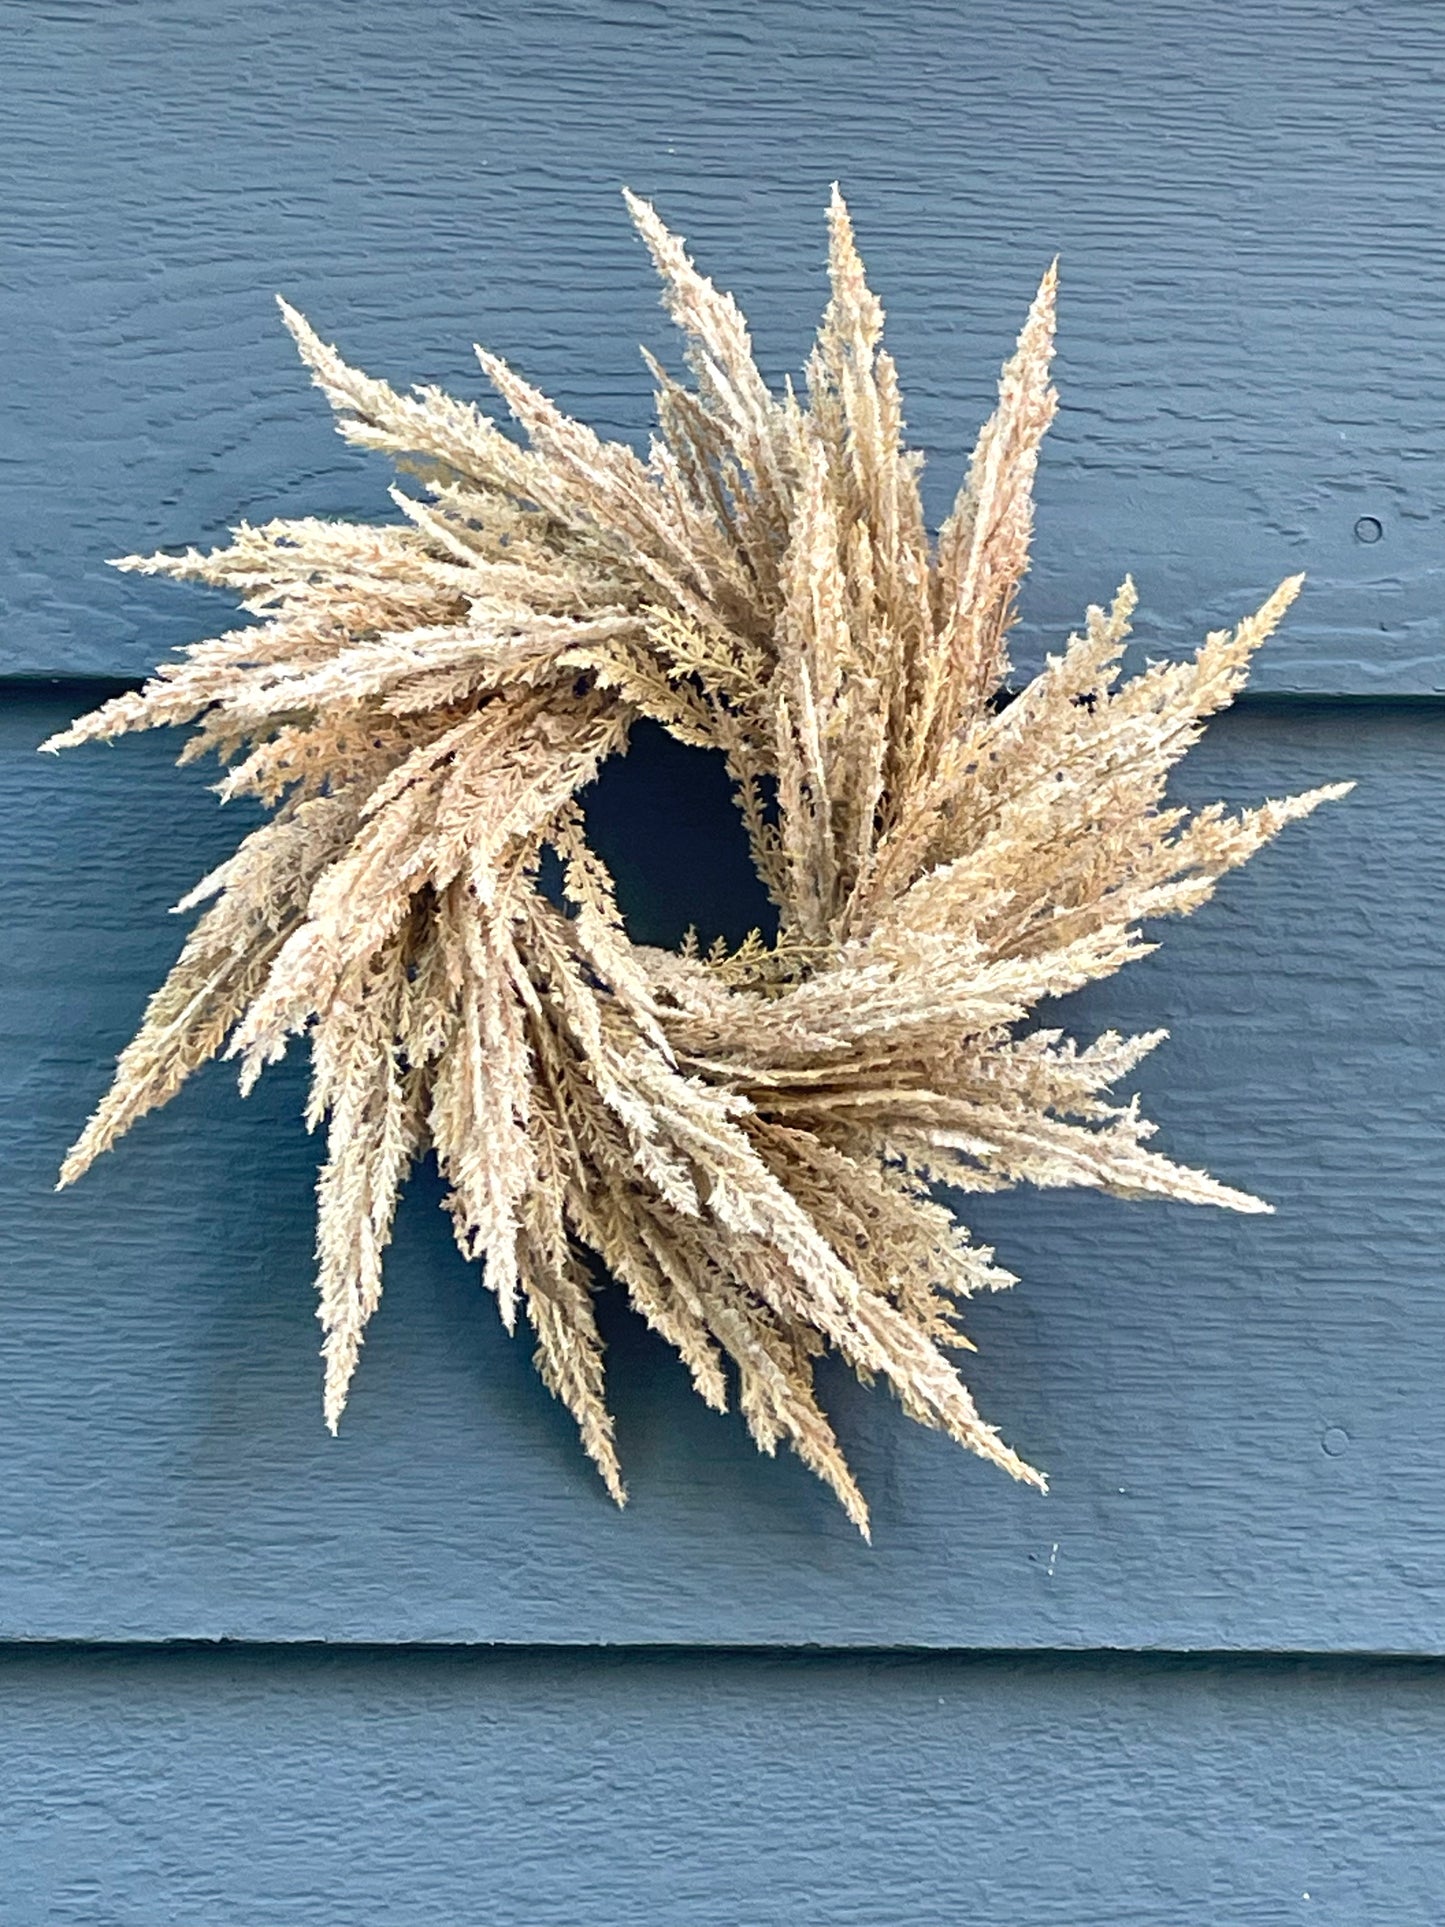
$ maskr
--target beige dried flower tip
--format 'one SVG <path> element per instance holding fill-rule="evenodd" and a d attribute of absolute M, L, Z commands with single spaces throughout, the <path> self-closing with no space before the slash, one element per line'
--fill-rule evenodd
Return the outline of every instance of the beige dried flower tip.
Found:
<path fill-rule="evenodd" d="M 51 739 L 51 749 L 160 725 L 195 724 L 183 761 L 213 751 L 228 768 L 222 792 L 259 797 L 274 812 L 188 900 L 206 907 L 62 1172 L 66 1183 L 216 1053 L 238 1059 L 243 1089 L 303 1031 L 313 1054 L 309 1123 L 327 1125 L 317 1234 L 327 1422 L 335 1428 L 380 1286 L 397 1193 L 414 1159 L 435 1153 L 461 1250 L 479 1261 L 507 1325 L 527 1319 L 543 1380 L 567 1404 L 611 1494 L 624 1499 L 593 1302 L 604 1272 L 678 1352 L 710 1406 L 735 1396 L 759 1448 L 792 1447 L 866 1531 L 867 1510 L 813 1387 L 814 1360 L 831 1348 L 862 1377 L 886 1379 L 907 1411 L 1029 1483 L 1043 1482 L 980 1416 L 953 1363 L 962 1300 L 1013 1282 L 933 1193 L 1034 1183 L 1265 1210 L 1257 1200 L 1152 1151 L 1136 1104 L 1107 1096 L 1163 1034 L 1074 1041 L 1026 1024 L 1031 1010 L 1143 955 L 1146 920 L 1191 910 L 1277 830 L 1349 787 L 1339 784 L 1238 815 L 1166 806 L 1165 779 L 1210 714 L 1229 702 L 1300 585 L 1289 580 L 1234 631 L 1210 635 L 1194 659 L 1118 679 L 1135 594 L 1129 583 L 1005 706 L 1006 640 L 1028 556 L 1038 449 L 1053 414 L 1054 269 L 1044 275 L 955 505 L 935 539 L 926 528 L 893 365 L 837 189 L 829 209 L 831 295 L 799 392 L 773 393 L 754 364 L 746 323 L 644 201 L 627 198 L 686 343 L 687 381 L 656 372 L 659 433 L 646 460 L 568 418 L 501 360 L 478 351 L 520 434 L 430 386 L 406 396 L 350 367 L 284 302 L 282 314 L 347 439 L 405 460 L 398 518 L 374 525 L 304 519 L 241 526 L 218 551 L 128 558 L 118 566 L 232 588 L 250 618 Z M 728 956 L 667 953 L 631 943 L 576 800 L 640 717 L 723 757 L 780 933 Z M 545 851 L 561 858 L 565 909 L 537 886 Z"/>

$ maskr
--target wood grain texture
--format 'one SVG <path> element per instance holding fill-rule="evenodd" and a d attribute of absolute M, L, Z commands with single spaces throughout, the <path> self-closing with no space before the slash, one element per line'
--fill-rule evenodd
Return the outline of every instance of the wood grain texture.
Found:
<path fill-rule="evenodd" d="M 1063 1012 L 1075 1029 L 1174 1027 L 1140 1082 L 1166 1148 L 1276 1201 L 1268 1220 L 1040 1192 L 974 1201 L 968 1217 L 1026 1282 L 972 1315 L 981 1404 L 1055 1482 L 1041 1499 L 903 1420 L 885 1397 L 830 1374 L 826 1392 L 876 1515 L 870 1551 L 796 1462 L 759 1459 L 735 1419 L 705 1412 L 672 1359 L 609 1294 L 603 1313 L 631 1507 L 614 1512 L 556 1407 L 449 1240 L 433 1175 L 421 1174 L 404 1205 L 386 1291 L 339 1442 L 322 1431 L 310 1277 L 315 1149 L 299 1127 L 302 1065 L 285 1065 L 243 1106 L 226 1071 L 214 1068 L 64 1196 L 50 1193 L 57 1163 L 180 938 L 163 912 L 244 827 L 149 740 L 40 760 L 32 748 L 66 713 L 37 694 L 0 713 L 0 831 L 7 966 L 0 988 L 0 1233 L 5 1283 L 0 1358 L 0 1636 L 79 1639 L 212 1638 L 1445 1651 L 1445 1440 L 1440 959 L 1445 913 L 1445 836 L 1431 798 L 1445 775 L 1445 717 L 1436 705 L 1257 703 L 1220 720 L 1189 764 L 1182 794 L 1248 800 L 1348 774 L 1358 792 L 1266 852 L 1153 956 Z M 706 764 L 646 738 L 602 787 L 602 840 L 632 855 L 624 900 L 636 934 L 666 939 L 714 905 L 745 925 L 748 880 Z"/>
<path fill-rule="evenodd" d="M 676 1927 L 1202 1927 L 1438 1927 L 1445 1861 L 1438 1761 L 1445 1746 L 1445 1679 L 1435 1665 L 926 1659 L 286 1653 L 11 1655 L 0 1667 L 5 1726 L 0 1792 L 6 1839 L 0 1927 L 326 1926 L 345 1918 L 376 1927 L 629 1927 L 650 1920 Z"/>
<path fill-rule="evenodd" d="M 1440 117 L 1445 11 L 1426 0 L 1210 0 L 1083 4 L 1083 0 L 769 0 L 549 0 L 508 6 L 389 0 L 261 0 L 233 9 L 187 0 L 21 5 L 0 5 L 0 135 L 8 435 L 0 478 L 0 667 L 13 672 L 131 674 L 223 619 L 221 604 L 107 573 L 101 557 L 214 536 L 243 515 L 387 512 L 381 462 L 341 449 L 278 324 L 269 296 L 281 287 L 367 369 L 481 392 L 468 344 L 478 335 L 607 432 L 642 440 L 650 404 L 635 344 L 666 332 L 616 191 L 623 180 L 651 196 L 751 310 L 768 372 L 798 367 L 821 300 L 822 208 L 829 179 L 842 177 L 891 321 L 935 514 L 944 509 L 1037 275 L 1055 250 L 1063 254 L 1063 412 L 1044 466 L 1039 552 L 1019 651 L 1034 658 L 1132 568 L 1142 590 L 1144 646 L 1163 654 L 1253 606 L 1283 574 L 1305 567 L 1312 585 L 1260 672 L 1271 689 L 1397 692 L 1445 689 L 1441 616 L 1445 206 Z"/>

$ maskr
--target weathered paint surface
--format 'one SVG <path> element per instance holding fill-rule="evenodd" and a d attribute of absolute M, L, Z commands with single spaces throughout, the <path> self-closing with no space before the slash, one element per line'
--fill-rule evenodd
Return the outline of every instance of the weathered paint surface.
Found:
<path fill-rule="evenodd" d="M 1162 928 L 1158 953 L 1060 1012 L 1085 1036 L 1114 1023 L 1175 1031 L 1139 1080 L 1168 1147 L 1272 1198 L 1278 1215 L 1258 1219 L 1057 1192 L 970 1200 L 969 1218 L 1026 1282 L 972 1314 L 981 1355 L 969 1363 L 984 1406 L 1055 1479 L 1041 1499 L 903 1420 L 886 1396 L 830 1376 L 828 1392 L 877 1513 L 871 1552 L 801 1466 L 757 1457 L 736 1420 L 706 1413 L 668 1352 L 609 1300 L 610 1379 L 634 1501 L 619 1515 L 449 1235 L 432 1175 L 413 1183 L 390 1261 L 389 1284 L 339 1442 L 322 1431 L 310 1277 L 315 1147 L 299 1125 L 302 1064 L 283 1066 L 243 1105 L 228 1070 L 208 1072 L 62 1197 L 49 1192 L 58 1159 L 180 939 L 165 910 L 245 825 L 147 740 L 41 760 L 32 747 L 64 712 L 37 697 L 10 706 L 0 766 L 8 972 L 0 996 L 0 1057 L 7 1069 L 0 1237 L 10 1255 L 0 1347 L 0 1627 L 3 1636 L 665 1641 L 1445 1651 L 1445 1435 L 1439 1391 L 1445 1335 L 1438 974 L 1445 900 L 1442 716 L 1432 707 L 1269 703 L 1220 719 L 1187 766 L 1186 794 L 1246 801 L 1342 774 L 1359 778 L 1356 794 L 1270 848 L 1195 919 Z M 605 838 L 633 854 L 627 901 L 643 935 L 666 936 L 718 895 L 743 915 L 727 815 L 689 821 L 684 789 L 700 760 L 641 741 L 603 802 Z"/>
<path fill-rule="evenodd" d="M 651 408 L 636 344 L 668 333 L 616 192 L 623 181 L 650 195 L 754 316 L 761 359 L 774 377 L 800 365 L 821 301 L 822 204 L 831 178 L 844 181 L 891 324 L 935 513 L 944 509 L 1038 274 L 1062 254 L 1062 415 L 1047 458 L 1026 650 L 1059 638 L 1132 568 L 1154 652 L 1187 645 L 1302 567 L 1312 587 L 1262 674 L 1272 688 L 1392 691 L 1445 689 L 1441 628 L 1445 217 L 1438 116 L 1445 18 L 1423 0 L 1083 4 L 1081 0 L 767 0 L 574 0 L 512 5 L 254 0 L 247 5 L 64 3 L 0 8 L 0 197 L 7 429 L 0 489 L 0 669 L 135 674 L 215 616 L 211 606 L 107 573 L 102 557 L 215 535 L 240 516 L 386 509 L 383 463 L 343 450 L 278 324 L 270 293 L 282 288 L 368 370 L 484 392 L 468 343 L 480 337 L 605 431 L 641 441 Z"/>
<path fill-rule="evenodd" d="M 356 1921 L 375 1927 L 568 1927 L 656 1922 L 675 1927 L 1185 1927 L 1438 1927 L 1445 1866 L 1439 1771 L 1445 1744 L 1445 1675 L 1433 1664 L 1018 1659 L 332 1653 L 13 1654 L 0 1663 L 0 1806 L 6 1819 L 2 1927 L 138 1927 Z"/>

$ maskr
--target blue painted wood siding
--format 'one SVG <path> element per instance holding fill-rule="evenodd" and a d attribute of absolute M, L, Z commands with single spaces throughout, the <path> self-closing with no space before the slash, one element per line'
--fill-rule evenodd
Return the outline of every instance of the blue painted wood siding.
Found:
<path fill-rule="evenodd" d="M 547 1927 L 959 1927 L 1437 1927 L 1445 1917 L 1445 1080 L 1442 1063 L 1445 741 L 1444 10 L 1426 0 L 1199 0 L 916 0 L 454 3 L 0 3 L 0 335 L 7 372 L 0 528 L 0 1923 Z M 826 1390 L 875 1511 L 870 1550 L 796 1463 L 762 1461 L 620 1305 L 601 1309 L 632 1505 L 619 1516 L 444 1227 L 433 1176 L 414 1181 L 342 1439 L 321 1430 L 310 1278 L 315 1149 L 298 1124 L 301 1064 L 273 1073 L 246 1104 L 214 1069 L 60 1199 L 54 1167 L 179 940 L 164 911 L 246 826 L 157 740 L 42 761 L 33 748 L 61 719 L 228 616 L 222 600 L 107 572 L 105 555 L 215 537 L 242 516 L 384 512 L 385 464 L 341 446 L 274 318 L 278 287 L 365 368 L 481 394 L 468 344 L 480 337 L 604 431 L 642 442 L 650 398 L 635 344 L 671 345 L 616 189 L 645 191 L 748 308 L 770 374 L 798 365 L 822 299 L 822 206 L 832 177 L 849 192 L 941 511 L 1042 265 L 1062 254 L 1061 416 L 1046 455 L 1019 657 L 1036 662 L 1128 568 L 1141 584 L 1141 653 L 1177 652 L 1303 567 L 1310 583 L 1255 685 L 1181 772 L 1180 795 L 1248 801 L 1343 774 L 1356 794 L 1273 847 L 1145 963 L 1070 1003 L 1071 1025 L 1172 1029 L 1138 1078 L 1167 1148 L 1275 1201 L 1267 1221 L 1052 1193 L 969 1200 L 969 1217 L 1025 1282 L 973 1316 L 982 1405 L 1054 1480 L 1047 1500 L 1018 1490 L 835 1373 Z M 746 925 L 754 900 L 713 772 L 646 733 L 595 803 L 639 935 Z"/>

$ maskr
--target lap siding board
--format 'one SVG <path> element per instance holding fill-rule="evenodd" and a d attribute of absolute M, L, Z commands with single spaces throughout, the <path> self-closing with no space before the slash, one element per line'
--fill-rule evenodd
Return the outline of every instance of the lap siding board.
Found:
<path fill-rule="evenodd" d="M 966 1216 L 1025 1282 L 970 1313 L 981 1354 L 968 1362 L 982 1405 L 1055 1481 L 1047 1499 L 1019 1489 L 836 1374 L 826 1387 L 876 1515 L 871 1552 L 800 1465 L 757 1457 L 737 1421 L 705 1412 L 666 1349 L 608 1299 L 609 1373 L 633 1504 L 616 1514 L 476 1275 L 454 1252 L 430 1172 L 414 1180 L 390 1258 L 389 1286 L 339 1441 L 321 1430 L 310 1276 L 315 1148 L 300 1126 L 301 1063 L 272 1072 L 244 1105 L 227 1070 L 214 1067 L 60 1198 L 49 1191 L 59 1157 L 179 940 L 163 910 L 229 846 L 239 827 L 157 740 L 42 760 L 32 750 L 64 711 L 34 692 L 4 710 L 0 794 L 9 966 L 0 994 L 0 1052 L 14 1079 L 3 1119 L 0 1233 L 12 1255 L 0 1389 L 0 1637 L 413 1641 L 1441 1652 L 1445 1613 L 1438 1372 L 1442 1351 L 1439 1021 L 1434 996 L 1445 901 L 1445 835 L 1421 801 L 1440 786 L 1445 744 L 1437 705 L 1263 703 L 1222 717 L 1184 768 L 1183 793 L 1244 800 L 1350 774 L 1356 794 L 1275 845 L 1147 960 L 1060 1011 L 1079 1032 L 1167 1025 L 1174 1035 L 1138 1077 L 1170 1148 L 1274 1200 L 1271 1219 L 1031 1191 L 964 1201 Z M 613 832 L 673 812 L 664 786 L 688 775 L 653 746 L 638 749 Z M 677 907 L 664 876 L 628 907 L 656 924 Z M 708 864 L 732 859 L 701 839 L 688 887 L 708 895 Z"/>
<path fill-rule="evenodd" d="M 0 1653 L 6 1732 L 0 1775 L 7 1844 L 0 1927 L 154 1927 L 158 1919 L 217 1927 L 354 1919 L 387 1927 L 452 1927 L 471 1920 L 545 1927 L 661 1921 L 669 1927 L 960 1927 L 1294 1927 L 1438 1927 L 1445 1870 L 1437 1779 L 1445 1732 L 1445 1670 L 1434 1663 L 940 1657 L 333 1652 L 263 1650 Z"/>
<path fill-rule="evenodd" d="M 1140 632 L 1155 653 L 1185 649 L 1301 568 L 1311 580 L 1284 642 L 1260 662 L 1260 688 L 1392 694 L 1445 690 L 1438 511 L 1444 417 L 1435 402 L 1445 340 L 1437 122 L 1441 19 L 1418 0 L 1379 0 L 1364 23 L 1324 0 L 1072 4 L 773 0 L 763 9 L 710 0 L 668 12 L 645 0 L 568 0 L 561 6 L 351 4 L 341 33 L 325 0 L 263 0 L 233 11 L 169 0 L 161 5 L 27 9 L 7 36 L 5 131 L 15 153 L 0 328 L 7 347 L 7 461 L 0 473 L 0 551 L 9 566 L 0 674 L 136 674 L 210 622 L 217 605 L 113 576 L 100 558 L 213 538 L 241 516 L 385 511 L 386 464 L 340 445 L 274 313 L 279 288 L 368 372 L 487 396 L 469 344 L 479 338 L 602 432 L 644 444 L 652 408 L 638 342 L 676 354 L 617 186 L 648 194 L 750 315 L 769 378 L 800 366 L 821 305 L 826 186 L 840 176 L 889 319 L 914 441 L 928 450 L 927 507 L 942 517 L 1041 269 L 1061 255 L 1060 415 L 1045 460 L 1026 646 L 1037 655 L 1132 570 L 1143 595 Z"/>

